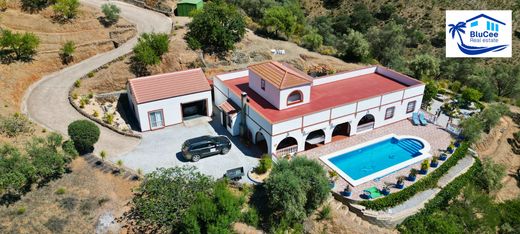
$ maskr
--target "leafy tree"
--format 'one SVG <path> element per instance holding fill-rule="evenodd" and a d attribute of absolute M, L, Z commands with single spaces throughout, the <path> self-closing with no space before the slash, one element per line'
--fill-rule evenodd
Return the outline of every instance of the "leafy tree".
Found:
<path fill-rule="evenodd" d="M 375 24 L 375 20 L 367 6 L 363 3 L 357 3 L 354 7 L 352 14 L 350 16 L 350 27 L 356 31 L 361 32 L 365 32 L 371 27 Z"/>
<path fill-rule="evenodd" d="M 335 31 L 333 27 L 332 28 L 333 22 L 333 18 L 328 16 L 321 16 L 314 18 L 314 19 L 311 23 L 312 27 L 317 30 L 317 33 L 323 37 L 323 44 L 328 45 L 335 45 L 337 41 L 337 36 L 335 35 Z"/>
<path fill-rule="evenodd" d="M 3 29 L 5 30 L 1 30 L 0 40 L 1 56 L 5 57 L 2 59 L 11 59 L 11 54 L 14 54 L 14 59 L 17 60 L 27 61 L 31 60 L 36 53 L 36 49 L 40 42 L 39 38 L 35 34 L 31 33 L 14 33 L 9 30 Z"/>
<path fill-rule="evenodd" d="M 77 120 L 68 125 L 68 134 L 74 143 L 76 148 L 78 152 L 83 153 L 91 152 L 95 143 L 99 140 L 100 132 L 99 127 L 92 122 L 88 120 Z"/>
<path fill-rule="evenodd" d="M 32 13 L 35 12 L 36 12 L 48 6 L 51 2 L 52 1 L 46 0 L 21 0 L 22 8 L 24 10 Z"/>
<path fill-rule="evenodd" d="M 488 132 L 499 122 L 500 118 L 508 113 L 509 113 L 509 108 L 504 104 L 499 103 L 501 104 L 494 104 L 490 105 L 481 112 L 478 116 L 482 123 L 484 131 Z"/>
<path fill-rule="evenodd" d="M 440 64 L 438 59 L 428 54 L 423 54 L 419 55 L 416 55 L 414 59 L 411 61 L 410 66 L 409 66 L 415 77 L 422 80 L 435 78 L 439 75 L 440 71 Z"/>
<path fill-rule="evenodd" d="M 406 40 L 402 26 L 397 24 L 393 21 L 388 22 L 381 29 L 374 27 L 370 28 L 367 34 L 366 38 L 371 38 L 370 43 L 371 43 L 372 55 L 382 64 L 391 68 L 402 71 L 405 69 L 405 66 L 403 58 L 404 48 L 404 44 Z"/>
<path fill-rule="evenodd" d="M 513 96 L 513 94 L 517 94 L 520 90 L 520 69 L 517 65 L 513 65 L 508 63 L 500 63 L 493 66 L 493 74 L 489 77 L 492 81 L 495 87 L 498 96 L 509 97 Z"/>
<path fill-rule="evenodd" d="M 390 19 L 395 13 L 396 11 L 396 7 L 391 3 L 386 3 L 382 5 L 381 5 L 378 13 L 374 14 L 377 19 L 385 21 Z"/>
<path fill-rule="evenodd" d="M 197 11 L 194 13 L 192 22 L 188 24 L 188 31 L 185 37 L 190 48 L 195 49 L 202 49 L 202 51 L 210 53 L 224 53 L 234 48 L 235 43 L 240 42 L 245 33 L 245 19 L 234 6 L 225 3 L 221 1 L 209 2 L 202 11 Z"/>
<path fill-rule="evenodd" d="M 75 47 L 75 43 L 72 41 L 67 41 L 63 46 L 61 49 L 60 54 L 61 59 L 63 64 L 67 64 L 73 61 L 74 57 L 74 55 L 73 57 L 76 48 Z"/>
<path fill-rule="evenodd" d="M 483 130 L 482 122 L 476 117 L 470 117 L 463 120 L 460 125 L 461 126 L 463 130 L 462 130 L 461 134 L 464 138 L 470 142 L 474 142 L 480 139 L 481 134 Z"/>
<path fill-rule="evenodd" d="M 36 170 L 27 157 L 23 156 L 22 155 L 19 150 L 12 146 L 5 144 L 7 145 L 0 146 L 0 171 L 3 173 L 0 173 L 0 194 L 20 194 L 23 190 L 26 185 L 33 182 L 35 179 Z"/>
<path fill-rule="evenodd" d="M 199 224 L 197 218 L 187 214 L 192 206 L 205 202 L 209 209 L 213 205 L 217 205 L 207 201 L 204 197 L 210 196 L 213 185 L 212 179 L 196 171 L 195 167 L 174 167 L 172 168 L 160 168 L 152 173 L 146 174 L 143 182 L 136 191 L 135 195 L 131 202 L 132 208 L 130 217 L 135 217 L 143 228 L 152 228 L 156 232 L 178 232 L 177 228 L 182 224 L 186 229 L 193 230 L 187 227 L 195 227 Z M 199 211 L 198 208 L 204 211 L 205 207 L 196 207 L 195 210 Z M 208 213 L 215 215 L 217 213 Z"/>
<path fill-rule="evenodd" d="M 258 21 L 262 19 L 266 10 L 267 9 L 274 6 L 278 4 L 279 3 L 275 0 L 228 0 L 228 2 L 242 9 L 247 15 L 253 19 L 253 20 Z"/>
<path fill-rule="evenodd" d="M 261 22 L 261 26 L 262 25 L 269 31 L 273 31 L 277 36 L 279 32 L 282 32 L 288 40 L 292 36 L 296 29 L 298 24 L 298 16 L 294 15 L 290 8 L 286 6 L 275 6 L 266 10 L 264 17 Z"/>
<path fill-rule="evenodd" d="M 275 165 L 270 175 L 265 184 L 267 195 L 267 199 L 270 210 L 273 224 L 290 227 L 303 222 L 307 215 L 314 211 L 317 207 L 323 203 L 328 196 L 329 192 L 328 181 L 325 170 L 316 161 L 307 159 L 302 157 L 297 157 L 289 162 L 287 161 L 281 161 Z"/>
<path fill-rule="evenodd" d="M 320 47 L 323 43 L 323 37 L 319 34 L 315 32 L 312 32 L 306 35 L 302 38 L 303 42 L 303 46 L 309 49 L 314 51 Z"/>
<path fill-rule="evenodd" d="M 490 192 L 499 190 L 502 186 L 501 180 L 506 176 L 506 168 L 504 165 L 496 163 L 490 158 L 485 158 L 482 163 L 482 170 L 478 172 L 478 179 L 483 188 L 487 191 Z"/>
<path fill-rule="evenodd" d="M 63 20 L 66 21 L 75 18 L 78 12 L 79 4 L 80 6 L 79 0 L 57 0 L 53 7 L 55 15 L 59 20 Z"/>
<path fill-rule="evenodd" d="M 62 142 L 62 136 L 56 133 L 51 133 L 45 138 L 41 138 L 37 137 L 32 139 L 29 142 L 26 147 L 27 155 L 31 159 L 34 166 L 36 170 L 36 174 L 40 181 L 46 181 L 64 173 L 65 172 L 66 160 L 65 156 L 60 152 L 58 151 L 61 146 Z"/>
<path fill-rule="evenodd" d="M 338 50 L 340 57 L 348 61 L 359 62 L 368 62 L 370 55 L 370 45 L 368 41 L 367 41 L 362 33 L 352 30 L 351 30 L 348 35 L 343 35 L 344 39 L 338 43 Z"/>
<path fill-rule="evenodd" d="M 214 185 L 212 194 L 208 195 L 204 193 L 199 193 L 196 195 L 192 205 L 187 211 L 185 215 L 181 220 L 180 231 L 182 233 L 233 233 L 230 229 L 230 225 L 239 218 L 242 202 L 240 198 L 236 196 L 229 190 L 225 181 L 221 180 Z"/>
<path fill-rule="evenodd" d="M 133 49 L 134 55 L 132 58 L 132 62 L 131 69 L 137 76 L 148 75 L 149 73 L 146 66 L 158 64 L 161 62 L 161 56 L 167 52 L 169 48 L 169 39 L 167 34 L 161 33 L 145 33 L 140 36 L 137 43 Z"/>
<path fill-rule="evenodd" d="M 434 81 L 430 81 L 426 83 L 425 88 L 423 99 L 423 105 L 428 106 L 430 105 L 433 98 L 437 96 L 438 90 L 439 90 L 437 86 Z"/>
<path fill-rule="evenodd" d="M 482 97 L 483 96 L 481 92 L 475 89 L 468 87 L 467 87 L 462 90 L 462 92 L 461 97 L 463 101 L 464 102 L 468 103 L 473 102 L 478 102 Z"/>
<path fill-rule="evenodd" d="M 63 151 L 70 157 L 68 158 L 74 158 L 79 155 L 79 154 L 76 149 L 73 141 L 72 140 L 68 140 L 64 142 L 63 141 L 62 147 Z"/>
<path fill-rule="evenodd" d="M 104 17 L 104 21 L 106 25 L 111 25 L 117 23 L 118 19 L 119 21 L 120 8 L 118 7 L 114 4 L 106 3 L 108 4 L 103 4 L 101 7 L 102 11 L 105 16 Z"/>

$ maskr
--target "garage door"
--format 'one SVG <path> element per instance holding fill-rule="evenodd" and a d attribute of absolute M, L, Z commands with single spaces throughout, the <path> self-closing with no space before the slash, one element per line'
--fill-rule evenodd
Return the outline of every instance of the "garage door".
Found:
<path fill-rule="evenodd" d="M 203 116 L 207 116 L 207 107 L 206 100 L 201 100 L 199 101 L 198 101 L 186 103 L 181 104 L 183 119 L 184 120 L 198 117 Z"/>

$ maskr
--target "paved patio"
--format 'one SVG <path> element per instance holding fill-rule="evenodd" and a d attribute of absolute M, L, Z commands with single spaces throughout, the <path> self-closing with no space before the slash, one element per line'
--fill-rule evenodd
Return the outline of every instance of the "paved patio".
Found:
<path fill-rule="evenodd" d="M 124 165 L 135 170 L 140 169 L 145 173 L 149 173 L 161 167 L 188 166 L 195 166 L 202 173 L 217 178 L 221 178 L 227 170 L 239 167 L 244 167 L 246 173 L 258 164 L 260 152 L 255 149 L 244 146 L 237 137 L 231 137 L 225 129 L 218 123 L 215 120 L 208 122 L 203 119 L 199 120 L 195 119 L 182 124 L 176 125 L 159 130 L 143 133 L 141 142 L 132 152 L 116 157 L 108 158 L 112 161 L 122 160 Z M 197 162 L 186 161 L 180 152 L 182 144 L 185 140 L 203 135 L 227 135 L 231 140 L 233 145 L 229 153 L 225 155 L 217 155 L 204 158 Z M 251 183 L 246 174 L 242 179 L 242 182 Z"/>
<path fill-rule="evenodd" d="M 384 126 L 371 131 L 329 143 L 323 146 L 319 147 L 300 153 L 300 155 L 305 155 L 308 157 L 313 158 L 321 162 L 320 157 L 370 140 L 390 134 L 403 135 L 410 135 L 419 137 L 424 139 L 430 143 L 431 147 L 430 153 L 434 156 L 446 151 L 445 150 L 453 138 L 448 132 L 438 126 L 431 124 L 424 126 L 415 126 L 408 120 L 404 120 L 396 123 Z M 394 185 L 399 176 L 407 176 L 412 168 L 419 169 L 421 162 L 418 162 L 381 178 L 373 180 L 355 187 L 351 186 L 352 190 L 352 195 L 349 199 L 360 200 L 364 199 L 360 197 L 365 189 L 375 186 L 381 190 L 386 185 Z M 347 181 L 339 177 L 336 183 L 334 190 L 339 192 L 344 190 L 348 183 Z M 391 194 L 400 190 L 391 186 Z M 420 180 L 425 175 L 417 175 L 416 181 Z M 405 187 L 415 182 L 405 181 Z M 431 168 L 429 174 L 435 169 Z M 444 162 L 440 161 L 439 166 Z M 331 168 L 324 166 L 329 170 Z"/>

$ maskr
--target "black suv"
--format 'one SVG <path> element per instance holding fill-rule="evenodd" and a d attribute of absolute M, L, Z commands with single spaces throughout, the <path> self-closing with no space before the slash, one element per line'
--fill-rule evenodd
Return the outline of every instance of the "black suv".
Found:
<path fill-rule="evenodd" d="M 193 138 L 188 140 L 183 143 L 182 148 L 183 157 L 187 160 L 192 160 L 190 161 L 196 162 L 202 158 L 210 156 L 217 154 L 227 154 L 231 148 L 231 143 L 229 139 L 225 136 L 200 136 L 202 137 Z"/>

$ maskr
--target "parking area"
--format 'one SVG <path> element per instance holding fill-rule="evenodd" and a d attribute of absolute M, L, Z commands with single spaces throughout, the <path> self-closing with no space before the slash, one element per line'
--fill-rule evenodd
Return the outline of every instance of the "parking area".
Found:
<path fill-rule="evenodd" d="M 225 129 L 218 123 L 214 120 L 209 122 L 203 118 L 199 118 L 180 124 L 165 128 L 160 130 L 148 132 L 144 132 L 141 143 L 131 152 L 122 156 L 109 158 L 111 161 L 116 162 L 122 160 L 124 166 L 131 168 L 135 170 L 140 169 L 145 173 L 149 173 L 161 167 L 187 166 L 196 166 L 201 173 L 212 176 L 215 178 L 221 178 L 227 170 L 243 166 L 246 173 L 258 164 L 260 154 L 256 149 L 247 147 L 241 143 L 239 137 L 231 137 Z M 233 145 L 229 153 L 225 155 L 217 155 L 204 158 L 197 162 L 185 161 L 180 151 L 181 146 L 185 140 L 204 135 L 227 135 L 231 140 Z M 248 182 L 247 175 L 242 178 L 242 182 Z"/>

